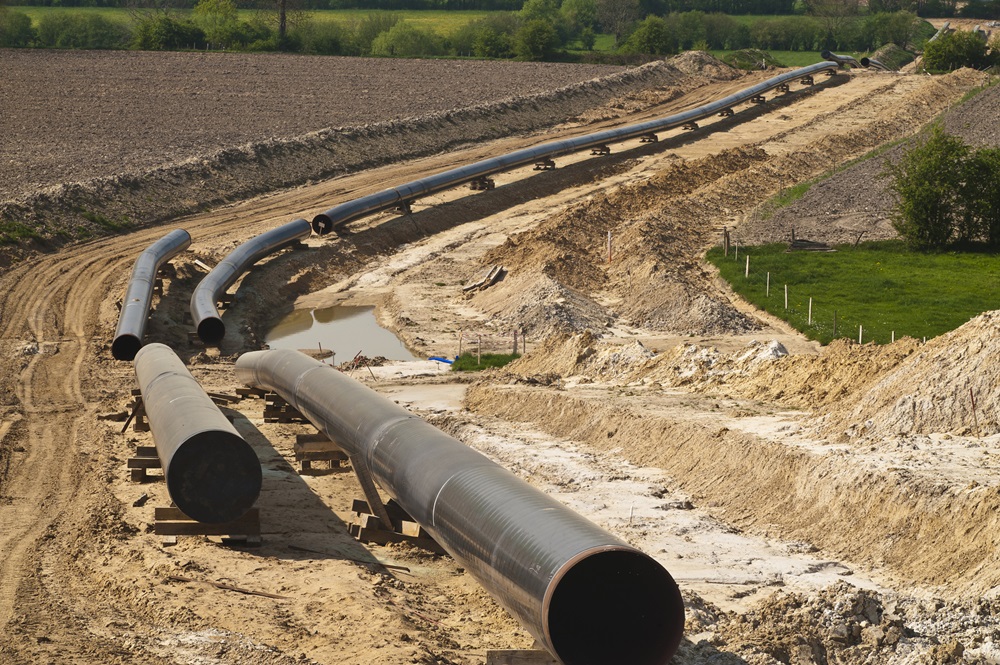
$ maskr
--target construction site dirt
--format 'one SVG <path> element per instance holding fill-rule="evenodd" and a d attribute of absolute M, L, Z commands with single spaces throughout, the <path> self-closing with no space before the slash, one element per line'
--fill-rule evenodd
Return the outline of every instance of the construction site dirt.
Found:
<path fill-rule="evenodd" d="M 1000 437 L 996 315 L 990 312 L 939 338 L 877 346 L 838 341 L 824 348 L 739 300 L 702 258 L 726 226 L 737 237 L 783 237 L 787 225 L 811 239 L 837 220 L 763 218 L 759 207 L 774 193 L 913 133 L 942 114 L 998 112 L 997 87 L 955 105 L 988 77 L 969 69 L 934 77 L 856 71 L 825 77 L 689 131 L 664 132 L 656 143 L 614 145 L 609 156 L 563 156 L 554 170 L 504 172 L 487 192 L 455 189 L 415 203 L 411 214 L 381 214 L 351 223 L 344 234 L 312 238 L 259 263 L 234 287 L 219 348 L 192 346 L 185 317 L 192 291 L 209 267 L 252 236 L 366 193 L 521 147 L 665 115 L 726 96 L 772 75 L 735 73 L 703 53 L 679 55 L 669 82 L 626 88 L 555 124 L 384 163 L 45 253 L 27 252 L 0 273 L 0 623 L 0 661 L 7 663 L 266 663 L 482 665 L 489 650 L 532 648 L 534 639 L 450 558 L 407 544 L 361 544 L 347 532 L 353 500 L 364 497 L 348 463 L 302 469 L 295 438 L 317 430 L 294 419 L 264 418 L 264 399 L 236 398 L 235 358 L 260 346 L 272 326 L 294 309 L 365 305 L 419 357 L 451 358 L 474 342 L 482 352 L 511 352 L 516 331 L 524 356 L 502 369 L 467 375 L 436 361 L 391 362 L 345 370 L 665 565 L 681 587 L 688 615 L 677 664 L 1000 663 L 998 526 Z M 170 546 L 155 531 L 155 509 L 171 503 L 162 481 L 133 482 L 127 463 L 152 435 L 123 426 L 136 384 L 132 363 L 113 360 L 110 344 L 129 271 L 138 254 L 173 227 L 189 231 L 193 245 L 170 263 L 146 331 L 147 340 L 169 344 L 209 393 L 234 396 L 223 409 L 262 462 L 259 547 L 230 545 L 213 536 L 181 536 Z M 487 288 L 463 290 L 498 264 L 507 274 Z M 879 183 L 854 177 L 860 199 Z M 643 635 L 614 635 L 609 640 L 643 640 Z M 976 395 L 976 420 L 965 396 Z"/>

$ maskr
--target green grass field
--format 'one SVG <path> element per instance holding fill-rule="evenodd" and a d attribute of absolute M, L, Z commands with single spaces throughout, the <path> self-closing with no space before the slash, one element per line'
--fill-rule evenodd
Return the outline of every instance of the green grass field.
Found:
<path fill-rule="evenodd" d="M 516 359 L 520 358 L 520 354 L 490 354 L 482 353 L 478 363 L 476 354 L 470 353 L 457 358 L 451 366 L 452 371 L 479 371 L 490 368 L 502 367 Z"/>
<path fill-rule="evenodd" d="M 810 338 L 825 344 L 838 336 L 858 340 L 859 326 L 863 326 L 863 342 L 888 343 L 892 337 L 930 338 L 957 328 L 979 313 L 1000 308 L 1000 255 L 983 253 L 955 253 L 925 254 L 908 251 L 900 241 L 862 243 L 859 247 L 841 246 L 833 253 L 787 252 L 785 244 L 740 248 L 737 259 L 732 248 L 728 257 L 723 257 L 721 248 L 712 248 L 707 258 L 742 297 L 759 308 L 787 321 Z M 784 306 L 784 287 L 788 285 L 788 310 Z M 745 277 L 747 255 L 750 262 L 749 278 Z M 809 324 L 809 301 L 812 297 L 812 320 Z M 770 276 L 770 296 L 766 293 L 768 272 Z"/>
<path fill-rule="evenodd" d="M 814 64 L 823 60 L 819 51 L 793 51 L 771 50 L 770 55 L 783 65 L 789 67 L 802 67 Z M 720 59 L 734 52 L 731 50 L 713 50 L 709 53 Z"/>
<path fill-rule="evenodd" d="M 429 28 L 442 35 L 448 35 L 471 21 L 485 17 L 490 12 L 482 11 L 387 11 L 420 27 Z M 127 23 L 131 20 L 130 10 L 122 8 L 13 6 L 10 9 L 26 14 L 37 24 L 43 16 L 54 13 L 75 12 L 101 15 L 110 20 Z M 311 10 L 306 13 L 316 22 L 332 22 L 347 23 L 361 19 L 370 14 L 379 12 L 375 10 Z M 239 13 L 240 20 L 250 20 L 258 11 L 242 8 Z M 190 14 L 190 10 L 176 10 L 179 15 Z"/>

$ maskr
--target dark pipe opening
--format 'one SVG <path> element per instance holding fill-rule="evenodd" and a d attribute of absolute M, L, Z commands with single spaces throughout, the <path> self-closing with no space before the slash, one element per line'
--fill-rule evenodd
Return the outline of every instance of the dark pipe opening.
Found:
<path fill-rule="evenodd" d="M 254 504 L 260 493 L 262 482 L 261 464 L 253 450 L 246 441 L 232 433 L 221 431 L 207 431 L 195 435 L 183 443 L 173 454 L 167 470 L 168 490 L 171 498 L 182 512 L 194 520 L 207 523 L 222 523 L 235 520 L 244 515 Z"/>
<path fill-rule="evenodd" d="M 871 63 L 870 59 L 866 57 L 862 57 L 860 61 L 861 65 L 866 68 L 870 67 L 870 63 Z"/>
<path fill-rule="evenodd" d="M 333 228 L 332 220 L 324 214 L 321 214 L 314 217 L 311 224 L 314 232 L 318 235 L 325 235 Z"/>
<path fill-rule="evenodd" d="M 142 342 L 135 335 L 127 334 L 123 334 L 114 339 L 112 345 L 112 353 L 114 358 L 118 360 L 123 360 L 132 361 L 142 346 Z"/>
<path fill-rule="evenodd" d="M 665 665 L 677 650 L 683 633 L 684 608 L 679 589 L 669 573 L 656 561 L 640 552 L 630 551 L 605 551 L 589 556 L 573 566 L 558 582 L 548 609 L 548 632 L 557 656 L 566 665 Z"/>
<path fill-rule="evenodd" d="M 208 317 L 199 323 L 197 331 L 199 337 L 205 344 L 217 344 L 225 337 L 225 325 L 220 318 L 213 317 Z"/>

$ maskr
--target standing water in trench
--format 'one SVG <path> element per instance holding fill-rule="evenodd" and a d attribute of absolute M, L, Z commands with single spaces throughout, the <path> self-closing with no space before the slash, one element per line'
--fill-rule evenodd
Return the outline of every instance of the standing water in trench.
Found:
<path fill-rule="evenodd" d="M 271 349 L 316 350 L 321 346 L 323 350 L 332 350 L 335 354 L 334 363 L 348 362 L 359 352 L 370 358 L 382 356 L 390 360 L 412 361 L 417 359 L 393 333 L 379 326 L 375 318 L 373 307 L 336 306 L 327 308 L 294 310 L 271 329 L 265 340 Z"/>

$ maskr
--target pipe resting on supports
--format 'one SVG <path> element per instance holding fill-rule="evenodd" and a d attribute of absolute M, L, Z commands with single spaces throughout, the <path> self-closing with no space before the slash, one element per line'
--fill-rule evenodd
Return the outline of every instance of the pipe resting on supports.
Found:
<path fill-rule="evenodd" d="M 337 370 L 294 350 L 247 352 L 236 363 L 237 379 L 248 386 L 275 391 L 335 442 L 419 523 L 564 665 L 665 665 L 680 645 L 684 622 L 684 606 L 679 590 L 669 573 L 655 560 L 597 526 L 468 447 Z"/>
<path fill-rule="evenodd" d="M 118 360 L 133 360 L 136 354 L 142 346 L 157 274 L 161 265 L 186 249 L 191 244 L 191 238 L 187 231 L 180 229 L 175 229 L 151 245 L 140 254 L 133 268 L 126 291 L 112 345 L 112 355 Z"/>
<path fill-rule="evenodd" d="M 225 523 L 239 518 L 251 508 L 259 495 L 262 483 L 261 465 L 254 451 L 212 401 L 170 348 L 155 342 L 145 346 L 135 355 L 134 368 L 159 459 L 163 469 L 169 495 L 179 509 L 190 518 L 204 523 Z"/>
<path fill-rule="evenodd" d="M 240 245 L 212 270 L 197 286 L 192 294 L 190 306 L 193 321 L 200 339 L 207 344 L 217 344 L 225 337 L 225 327 L 216 305 L 229 287 L 254 264 L 262 258 L 286 246 L 309 236 L 313 230 L 309 222 L 303 219 L 298 219 L 257 236 Z"/>

